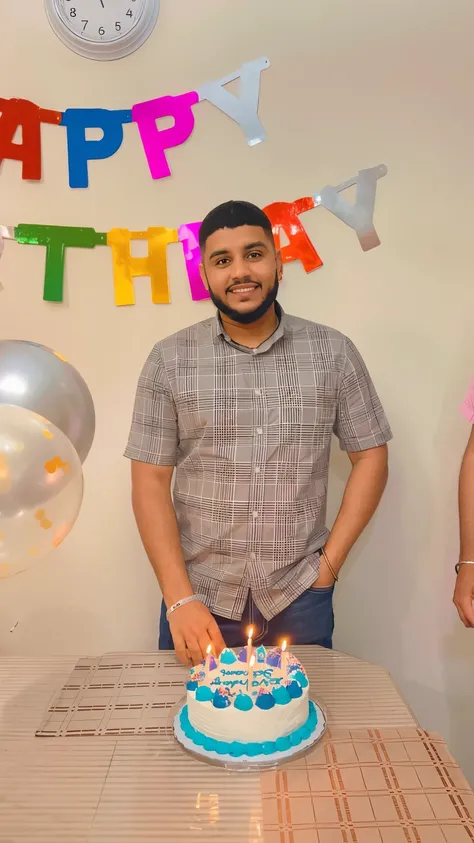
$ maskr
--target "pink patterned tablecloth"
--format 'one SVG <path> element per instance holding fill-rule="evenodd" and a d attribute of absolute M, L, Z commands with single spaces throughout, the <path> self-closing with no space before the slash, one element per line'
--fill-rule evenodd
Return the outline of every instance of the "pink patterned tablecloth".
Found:
<path fill-rule="evenodd" d="M 474 795 L 459 768 L 450 755 L 442 738 L 415 728 L 384 729 L 332 730 L 308 755 L 277 772 L 263 773 L 261 779 L 264 837 L 265 843 L 471 843 L 474 839 Z"/>

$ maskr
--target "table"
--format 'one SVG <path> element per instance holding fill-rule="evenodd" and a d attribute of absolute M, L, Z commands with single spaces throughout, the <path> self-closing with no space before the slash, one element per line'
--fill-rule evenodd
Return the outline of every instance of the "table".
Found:
<path fill-rule="evenodd" d="M 0 658 L 0 843 L 149 843 L 153 841 L 212 841 L 216 843 L 402 843 L 470 843 L 474 840 L 474 796 L 442 740 L 421 730 L 384 670 L 342 654 L 315 647 L 293 648 L 307 669 L 314 696 L 326 706 L 330 728 L 328 736 L 303 758 L 266 773 L 232 773 L 196 761 L 185 754 L 169 735 L 169 708 L 181 697 L 186 670 L 177 665 L 171 653 L 123 653 L 79 661 L 75 658 Z M 34 737 L 40 727 L 42 731 L 70 736 L 66 737 Z"/>

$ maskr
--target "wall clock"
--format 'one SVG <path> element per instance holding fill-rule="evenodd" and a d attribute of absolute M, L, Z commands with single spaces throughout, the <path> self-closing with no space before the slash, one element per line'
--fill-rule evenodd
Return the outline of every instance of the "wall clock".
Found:
<path fill-rule="evenodd" d="M 44 0 L 47 17 L 54 32 L 70 49 L 85 57 L 100 60 L 111 60 L 125 57 L 140 47 L 153 31 L 159 12 L 160 0 Z"/>

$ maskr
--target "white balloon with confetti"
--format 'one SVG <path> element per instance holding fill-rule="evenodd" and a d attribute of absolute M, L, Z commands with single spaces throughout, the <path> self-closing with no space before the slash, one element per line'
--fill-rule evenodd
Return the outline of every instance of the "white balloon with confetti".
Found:
<path fill-rule="evenodd" d="M 81 461 L 73 445 L 64 433 L 47 420 L 30 410 L 18 406 L 0 405 L 0 578 L 9 577 L 27 569 L 43 558 L 61 543 L 68 534 L 75 522 L 81 506 L 83 493 L 83 479 Z"/>

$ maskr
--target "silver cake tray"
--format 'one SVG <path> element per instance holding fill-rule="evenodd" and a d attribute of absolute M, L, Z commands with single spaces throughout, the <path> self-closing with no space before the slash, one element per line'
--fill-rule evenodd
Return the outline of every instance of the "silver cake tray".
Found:
<path fill-rule="evenodd" d="M 185 694 L 169 711 L 169 724 L 172 729 L 173 738 L 188 755 L 213 766 L 219 766 L 229 770 L 243 772 L 276 769 L 282 766 L 290 760 L 294 760 L 305 755 L 323 736 L 327 729 L 327 719 L 325 711 L 319 703 L 312 699 L 317 715 L 317 726 L 312 735 L 297 746 L 288 750 L 270 755 L 263 755 L 242 759 L 205 750 L 201 747 L 196 746 L 184 733 L 180 724 L 180 716 L 182 708 L 186 705 L 187 697 Z"/>

